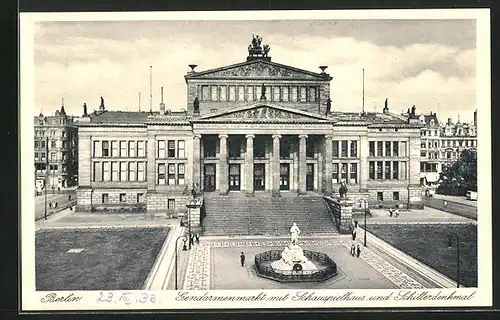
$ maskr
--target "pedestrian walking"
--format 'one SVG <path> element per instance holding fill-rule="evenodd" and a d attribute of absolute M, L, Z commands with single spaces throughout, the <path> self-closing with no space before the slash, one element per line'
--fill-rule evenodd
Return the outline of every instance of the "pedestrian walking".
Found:
<path fill-rule="evenodd" d="M 444 200 L 443 205 L 444 203 L 444 208 L 447 209 L 447 206 L 448 204 L 446 200 Z"/>
<path fill-rule="evenodd" d="M 191 233 L 190 236 L 190 244 L 193 245 L 194 245 L 194 234 Z"/>
<path fill-rule="evenodd" d="M 55 204 L 55 208 L 58 208 L 58 202 L 56 200 Z"/>
<path fill-rule="evenodd" d="M 359 259 L 361 251 L 359 244 L 357 246 L 356 254 Z"/>
<path fill-rule="evenodd" d="M 245 256 L 243 252 L 241 252 L 240 258 L 241 266 L 244 267 L 245 260 Z"/>
<path fill-rule="evenodd" d="M 52 209 L 52 202 L 49 202 L 49 209 Z"/>
<path fill-rule="evenodd" d="M 397 207 L 396 207 L 394 211 L 393 212 L 394 215 L 397 219 L 399 215 L 399 211 Z"/>
<path fill-rule="evenodd" d="M 196 243 L 199 244 L 199 240 L 200 242 L 199 237 L 200 237 L 198 232 L 197 234 L 196 232 L 195 240 L 196 238 Z"/>
<path fill-rule="evenodd" d="M 58 192 L 59 194 L 61 190 L 59 186 L 58 188 Z"/>
<path fill-rule="evenodd" d="M 72 211 L 73 210 L 71 205 L 69 205 L 69 210 Z"/>
<path fill-rule="evenodd" d="M 393 212 L 392 207 L 390 210 L 389 208 L 389 213 L 390 217 L 393 217 Z"/>
<path fill-rule="evenodd" d="M 68 196 L 68 201 L 71 201 L 71 195 Z"/>
<path fill-rule="evenodd" d="M 356 228 L 354 228 L 352 232 L 352 240 L 355 241 L 356 237 Z"/>
<path fill-rule="evenodd" d="M 355 256 L 355 252 L 356 248 L 355 250 L 355 244 L 352 244 L 350 252 L 353 257 Z"/>

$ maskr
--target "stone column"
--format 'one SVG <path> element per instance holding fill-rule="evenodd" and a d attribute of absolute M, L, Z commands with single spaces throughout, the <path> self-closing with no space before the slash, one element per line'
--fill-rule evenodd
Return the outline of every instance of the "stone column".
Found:
<path fill-rule="evenodd" d="M 193 179 L 193 185 L 199 184 L 198 185 L 200 189 L 202 187 L 201 180 L 201 156 L 200 158 L 201 150 L 200 143 L 201 139 L 201 135 L 194 135 L 193 138 L 193 169 L 192 173 Z"/>
<path fill-rule="evenodd" d="M 360 162 L 358 170 L 359 170 L 359 181 L 358 181 L 360 188 L 360 192 L 367 192 L 367 183 L 369 176 L 369 164 L 367 158 L 369 154 L 369 145 L 368 140 L 366 135 L 362 135 L 364 136 L 360 136 L 360 145 L 358 150 Z"/>
<path fill-rule="evenodd" d="M 332 135 L 325 135 L 325 142 L 324 165 L 324 190 L 323 190 L 326 195 L 331 195 L 332 193 L 332 160 L 333 152 L 332 147 L 333 149 L 332 142 Z"/>
<path fill-rule="evenodd" d="M 306 193 L 306 172 L 307 168 L 306 161 L 306 140 L 308 136 L 304 134 L 305 135 L 299 135 L 299 194 L 303 194 Z"/>
<path fill-rule="evenodd" d="M 252 134 L 249 134 L 245 136 L 247 140 L 247 145 L 245 158 L 245 162 L 246 190 L 246 194 L 250 196 L 254 194 L 254 186 L 253 182 L 254 178 L 254 146 L 253 140 L 256 136 Z"/>
<path fill-rule="evenodd" d="M 224 195 L 228 193 L 228 172 L 227 149 L 227 141 L 228 135 L 222 134 L 218 136 L 220 144 L 219 163 L 219 188 L 220 194 Z"/>
<path fill-rule="evenodd" d="M 272 136 L 273 140 L 273 150 L 271 162 L 271 169 L 273 178 L 272 181 L 272 192 L 273 196 L 279 196 L 280 194 L 280 141 L 281 135 L 277 134 L 276 134 Z"/>

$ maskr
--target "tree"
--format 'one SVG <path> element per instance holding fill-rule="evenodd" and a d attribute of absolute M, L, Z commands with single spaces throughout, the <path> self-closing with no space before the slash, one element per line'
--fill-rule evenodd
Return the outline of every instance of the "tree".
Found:
<path fill-rule="evenodd" d="M 461 154 L 459 159 L 441 173 L 441 182 L 437 192 L 443 194 L 464 196 L 467 191 L 477 191 L 477 152 L 469 150 L 464 150 Z"/>

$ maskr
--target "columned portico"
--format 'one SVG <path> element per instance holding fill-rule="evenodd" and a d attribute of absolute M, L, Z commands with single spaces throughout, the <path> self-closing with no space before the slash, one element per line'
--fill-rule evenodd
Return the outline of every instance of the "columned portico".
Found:
<path fill-rule="evenodd" d="M 193 185 L 199 184 L 197 185 L 201 187 L 201 159 L 200 155 L 201 151 L 201 135 L 194 135 L 193 138 Z"/>
<path fill-rule="evenodd" d="M 247 140 L 246 143 L 245 166 L 246 177 L 246 181 L 245 186 L 247 195 L 253 195 L 254 191 L 254 145 L 253 141 L 255 137 L 252 133 L 245 136 Z"/>
<path fill-rule="evenodd" d="M 273 196 L 279 196 L 280 194 L 280 141 L 281 135 L 277 134 L 272 135 L 273 141 L 273 150 L 271 159 L 272 183 L 272 192 Z"/>
<path fill-rule="evenodd" d="M 220 149 L 219 158 L 219 190 L 221 194 L 228 194 L 228 171 L 227 142 L 228 134 L 221 134 L 218 136 L 219 140 Z"/>
<path fill-rule="evenodd" d="M 304 134 L 300 135 L 299 136 L 299 191 L 298 189 L 299 194 L 304 194 L 306 191 L 306 172 L 307 168 L 306 163 L 306 154 L 307 140 L 306 140 L 308 136 Z"/>

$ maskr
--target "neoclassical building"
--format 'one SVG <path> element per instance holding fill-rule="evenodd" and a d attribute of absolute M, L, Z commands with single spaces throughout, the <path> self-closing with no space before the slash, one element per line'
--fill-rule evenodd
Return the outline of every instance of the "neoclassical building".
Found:
<path fill-rule="evenodd" d="M 391 113 L 387 104 L 381 112 L 366 113 L 337 111 L 331 106 L 336 97 L 330 97 L 330 82 L 332 78 L 321 65 L 320 72 L 308 71 L 274 62 L 258 44 L 252 43 L 246 61 L 205 71 L 196 71 L 196 65 L 190 65 L 191 71 L 185 75 L 187 102 L 185 111 L 177 112 L 168 110 L 162 100 L 159 109 L 148 112 L 127 112 L 106 110 L 102 102 L 98 110 L 85 116 L 79 123 L 79 171 L 78 210 L 105 210 L 114 207 L 141 207 L 150 212 L 183 211 L 193 185 L 207 194 L 212 193 L 225 195 L 233 193 L 249 196 L 260 193 L 276 196 L 286 193 L 304 194 L 311 192 L 326 194 L 338 193 L 339 184 L 344 181 L 349 189 L 348 196 L 354 199 L 367 199 L 371 206 L 421 206 L 420 167 L 420 122 L 414 118 Z"/>

